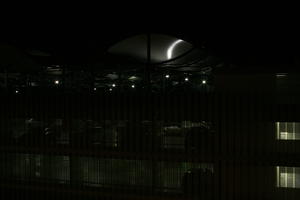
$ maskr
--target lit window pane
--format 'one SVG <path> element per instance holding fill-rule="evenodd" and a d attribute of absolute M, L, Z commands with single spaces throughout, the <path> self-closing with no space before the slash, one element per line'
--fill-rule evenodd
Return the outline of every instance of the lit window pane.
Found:
<path fill-rule="evenodd" d="M 276 122 L 275 125 L 276 129 L 277 139 L 282 140 L 300 140 L 300 123 L 298 122 Z"/>
<path fill-rule="evenodd" d="M 289 188 L 300 188 L 300 168 L 298 167 L 277 167 L 277 185 L 278 187 Z"/>

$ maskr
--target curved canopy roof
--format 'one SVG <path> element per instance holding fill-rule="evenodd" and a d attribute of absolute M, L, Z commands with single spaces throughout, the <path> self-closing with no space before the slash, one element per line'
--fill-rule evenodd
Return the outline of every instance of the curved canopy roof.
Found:
<path fill-rule="evenodd" d="M 166 35 L 158 34 L 151 34 L 149 37 L 145 34 L 142 35 L 139 35 L 131 37 L 121 41 L 109 48 L 108 53 L 114 54 L 123 56 L 130 57 L 138 61 L 145 63 L 148 61 L 148 44 L 150 44 L 149 49 L 150 47 L 150 63 L 160 63 L 170 61 L 188 53 L 193 49 L 193 45 L 181 39 Z M 149 38 L 149 43 L 147 42 Z"/>

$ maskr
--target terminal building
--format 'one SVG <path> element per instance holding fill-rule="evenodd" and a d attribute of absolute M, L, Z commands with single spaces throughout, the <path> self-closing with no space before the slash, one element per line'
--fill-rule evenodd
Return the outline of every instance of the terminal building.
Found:
<path fill-rule="evenodd" d="M 114 38 L 100 54 L 95 47 L 92 53 L 84 57 L 88 61 L 82 61 L 74 55 L 74 62 L 69 62 L 69 55 L 64 57 L 55 51 L 36 48 L 25 43 L 4 43 L 0 45 L 0 87 L 1 92 L 0 119 L 0 187 L 3 198 L 17 199 L 32 198 L 61 199 L 65 198 L 92 199 L 270 199 L 298 199 L 300 195 L 300 122 L 298 114 L 300 110 L 299 76 L 296 69 L 300 66 L 295 57 L 287 62 L 272 61 L 265 63 L 240 62 L 233 59 L 229 59 L 213 51 L 209 44 L 194 41 L 192 35 L 188 40 L 167 34 L 147 34 L 133 34 L 120 40 Z"/>

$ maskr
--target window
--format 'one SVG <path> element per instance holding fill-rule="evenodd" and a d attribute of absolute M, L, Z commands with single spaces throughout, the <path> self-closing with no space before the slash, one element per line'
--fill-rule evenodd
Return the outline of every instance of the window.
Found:
<path fill-rule="evenodd" d="M 280 140 L 300 140 L 300 122 L 276 122 L 276 129 L 277 139 Z"/>
<path fill-rule="evenodd" d="M 286 167 L 278 166 L 277 168 L 276 166 L 277 176 L 277 187 L 290 188 L 300 188 L 300 167 Z"/>
<path fill-rule="evenodd" d="M 86 185 L 93 186 L 116 186 L 114 187 L 123 186 L 142 186 L 151 186 L 152 182 L 152 164 L 150 161 L 132 160 L 110 159 L 100 159 L 89 157 L 79 157 L 79 161 L 81 168 L 79 171 L 82 173 L 80 181 Z M 80 176 L 78 173 L 76 176 Z"/>
<path fill-rule="evenodd" d="M 57 156 L 26 154 L 11 154 L 14 160 L 11 167 L 12 173 L 13 178 L 18 180 L 30 180 L 51 181 L 61 183 L 66 183 L 70 181 L 70 162 L 68 156 Z"/>
<path fill-rule="evenodd" d="M 158 172 L 157 183 L 159 187 L 163 189 L 163 191 L 168 192 L 181 192 L 182 182 L 183 184 L 183 178 L 186 173 L 192 173 L 193 170 L 201 169 L 205 170 L 209 170 L 213 172 L 213 164 L 211 163 L 201 163 L 181 162 L 172 162 L 164 161 L 158 163 Z"/>

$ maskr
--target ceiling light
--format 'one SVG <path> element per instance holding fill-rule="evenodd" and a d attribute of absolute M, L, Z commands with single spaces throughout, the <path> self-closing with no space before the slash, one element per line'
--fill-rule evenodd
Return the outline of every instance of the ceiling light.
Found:
<path fill-rule="evenodd" d="M 206 80 L 202 80 L 202 84 L 206 84 Z"/>
<path fill-rule="evenodd" d="M 189 79 L 187 76 L 185 79 L 186 82 L 190 80 Z"/>
<path fill-rule="evenodd" d="M 134 83 L 133 85 L 131 85 L 132 88 L 136 88 L 135 87 Z"/>
<path fill-rule="evenodd" d="M 131 76 L 128 78 L 130 81 L 134 81 L 138 79 L 139 78 L 135 76 Z"/>
<path fill-rule="evenodd" d="M 287 75 L 287 73 L 279 73 L 275 75 L 277 76 L 275 77 L 286 77 Z"/>
<path fill-rule="evenodd" d="M 168 73 L 166 76 L 165 74 L 165 78 L 168 78 L 166 79 L 170 78 L 170 76 Z"/>
<path fill-rule="evenodd" d="M 110 74 L 108 74 L 105 76 L 111 79 L 114 80 L 118 78 L 118 75 L 114 73 Z"/>
<path fill-rule="evenodd" d="M 174 86 L 179 84 L 179 82 L 175 81 L 171 83 L 173 84 L 172 85 Z"/>
<path fill-rule="evenodd" d="M 59 80 L 55 80 L 54 84 L 55 83 L 57 86 L 59 84 Z"/>
<path fill-rule="evenodd" d="M 112 84 L 112 87 L 116 87 L 116 84 Z"/>

